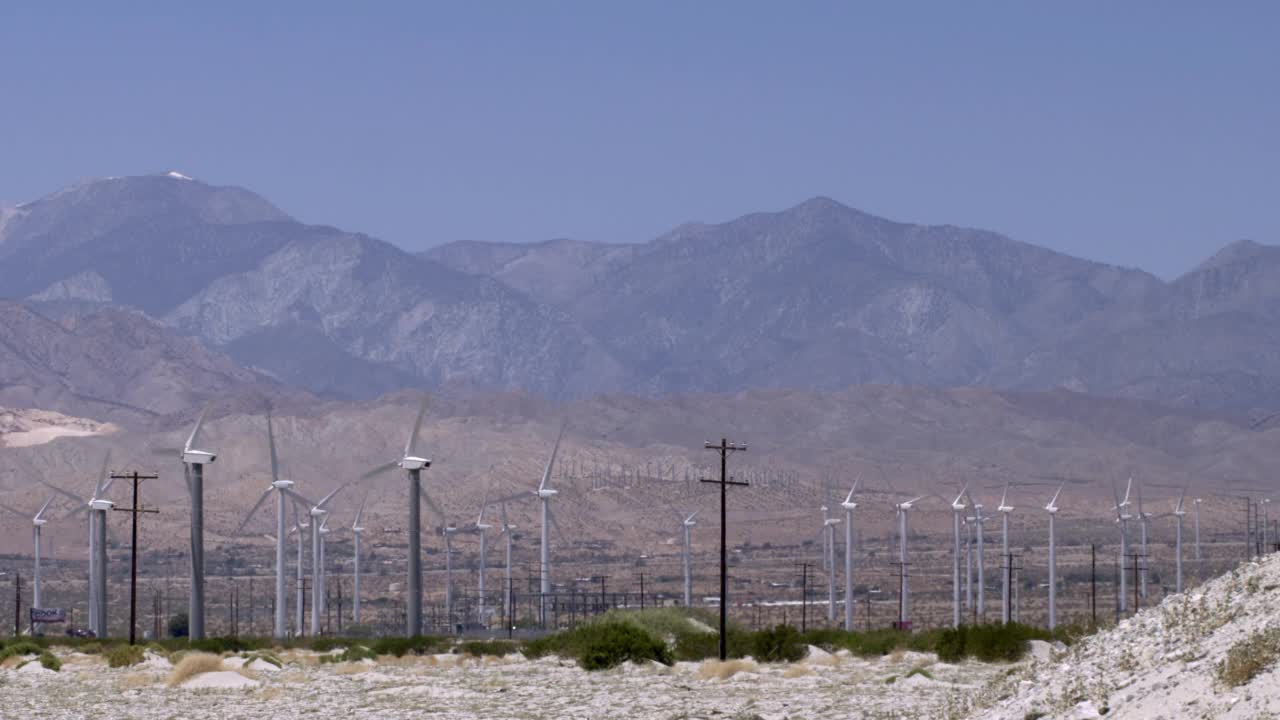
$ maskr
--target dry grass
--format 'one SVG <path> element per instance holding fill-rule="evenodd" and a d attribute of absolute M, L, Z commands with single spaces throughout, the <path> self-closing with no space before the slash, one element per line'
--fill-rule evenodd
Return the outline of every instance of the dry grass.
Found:
<path fill-rule="evenodd" d="M 728 679 L 741 672 L 753 672 L 758 668 L 754 662 L 747 660 L 735 659 L 722 662 L 715 660 L 704 661 L 698 672 L 699 677 L 704 680 L 717 679 Z"/>
<path fill-rule="evenodd" d="M 904 658 L 907 650 L 900 648 L 896 648 L 887 655 L 887 660 L 894 663 L 901 662 Z"/>
<path fill-rule="evenodd" d="M 264 688 L 255 693 L 255 697 L 260 700 L 267 701 L 275 700 L 284 695 L 284 690 L 279 687 L 274 686 L 270 687 Z"/>
<path fill-rule="evenodd" d="M 362 663 L 350 662 L 332 665 L 334 675 L 354 675 L 367 672 L 373 667 Z"/>
<path fill-rule="evenodd" d="M 1230 688 L 1246 684 L 1256 676 L 1276 663 L 1280 655 L 1280 628 L 1269 628 L 1255 633 L 1244 640 L 1238 642 L 1229 649 L 1224 660 L 1217 665 L 1216 671 L 1219 681 Z"/>
<path fill-rule="evenodd" d="M 282 683 L 299 683 L 308 681 L 308 677 L 306 674 L 299 671 L 288 671 L 276 675 L 277 680 Z"/>
<path fill-rule="evenodd" d="M 813 670 L 805 664 L 798 664 L 791 666 L 784 671 L 783 678 L 792 679 L 812 675 L 814 674 Z"/>
<path fill-rule="evenodd" d="M 377 657 L 376 661 L 380 666 L 387 667 L 399 667 L 403 668 L 417 666 L 419 657 L 407 653 L 406 655 L 398 657 L 394 655 L 381 655 Z"/>
<path fill-rule="evenodd" d="M 0 661 L 0 668 L 7 669 L 11 669 L 15 668 L 20 664 L 24 662 L 27 658 L 23 656 L 12 656 Z"/>
<path fill-rule="evenodd" d="M 121 676 L 116 681 L 116 686 L 122 690 L 139 688 L 154 684 L 157 680 L 156 676 L 150 673 L 144 672 L 131 672 Z"/>
<path fill-rule="evenodd" d="M 176 687 L 190 678 L 203 673 L 218 671 L 226 669 L 220 656 L 207 653 L 194 652 L 185 655 L 170 674 L 166 682 L 167 687 Z"/>

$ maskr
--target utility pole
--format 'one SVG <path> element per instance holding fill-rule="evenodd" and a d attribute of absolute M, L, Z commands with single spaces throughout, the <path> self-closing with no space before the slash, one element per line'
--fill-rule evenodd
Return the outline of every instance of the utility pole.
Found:
<path fill-rule="evenodd" d="M 1139 592 L 1137 586 L 1139 570 L 1139 558 L 1141 557 L 1139 553 L 1136 552 L 1131 554 L 1132 560 L 1135 586 L 1134 597 L 1134 614 L 1136 615 L 1140 610 Z"/>
<path fill-rule="evenodd" d="M 641 610 L 645 610 L 645 599 L 644 578 L 644 574 L 642 571 L 639 575 L 640 599 L 640 606 Z"/>
<path fill-rule="evenodd" d="M 158 474 L 142 475 L 135 471 L 126 475 L 111 475 L 112 480 L 132 480 L 132 504 L 131 508 L 112 507 L 114 511 L 130 512 L 131 516 L 131 551 L 130 604 L 129 637 L 129 645 L 136 645 L 136 603 L 137 577 L 138 519 L 139 513 L 158 513 L 159 509 L 140 507 L 138 493 L 140 483 L 145 480 L 151 480 L 158 479 Z"/>
<path fill-rule="evenodd" d="M 747 482 L 731 480 L 727 474 L 727 457 L 732 452 L 747 451 L 747 444 L 730 443 L 727 439 L 723 438 L 718 444 L 709 442 L 704 443 L 704 448 L 717 451 L 720 456 L 720 479 L 716 480 L 702 478 L 699 482 L 710 483 L 718 483 L 720 487 L 720 563 L 719 632 L 719 658 L 722 662 L 727 659 L 727 516 L 726 508 L 727 490 L 728 485 L 748 486 Z"/>
<path fill-rule="evenodd" d="M 514 627 L 514 597 L 513 578 L 508 577 L 508 586 L 507 590 L 508 596 L 507 611 L 507 629 L 508 639 L 512 639 Z"/>
<path fill-rule="evenodd" d="M 21 625 L 21 574 L 15 571 L 15 598 L 13 634 L 15 638 L 19 637 Z"/>
<path fill-rule="evenodd" d="M 801 604 L 802 610 L 801 633 L 807 632 L 807 613 L 808 599 L 807 584 L 808 570 L 812 563 L 808 562 L 795 563 L 802 569 L 802 602 Z"/>
<path fill-rule="evenodd" d="M 1091 598 L 1090 603 L 1092 618 L 1092 627 L 1097 628 L 1097 587 L 1096 564 L 1096 545 L 1091 543 Z"/>

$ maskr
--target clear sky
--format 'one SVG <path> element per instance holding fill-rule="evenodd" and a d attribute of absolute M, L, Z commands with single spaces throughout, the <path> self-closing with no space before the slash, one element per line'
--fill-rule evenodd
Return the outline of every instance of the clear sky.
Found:
<path fill-rule="evenodd" d="M 178 170 L 211 183 L 240 185 L 258 191 L 300 219 L 362 231 L 413 249 L 459 239 L 521 241 L 562 237 L 641 242 L 688 220 L 719 222 L 752 211 L 782 209 L 819 194 L 895 220 L 977 226 L 1081 256 L 1176 276 L 1228 242 L 1243 238 L 1280 244 L 1280 2 L 733 2 L 175 3 L 26 3 L 0 2 L 0 201 L 26 201 L 86 177 Z"/>

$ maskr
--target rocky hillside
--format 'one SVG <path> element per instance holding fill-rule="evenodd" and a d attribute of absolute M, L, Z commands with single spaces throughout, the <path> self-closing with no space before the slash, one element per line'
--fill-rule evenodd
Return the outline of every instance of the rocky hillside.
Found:
<path fill-rule="evenodd" d="M 1113 718 L 1151 720 L 1159 718 L 1213 718 L 1249 720 L 1275 716 L 1280 710 L 1280 625 L 1275 618 L 1280 605 L 1280 556 L 1272 554 L 1263 562 L 1243 565 L 1239 569 L 1179 595 L 1173 595 L 1111 629 L 1084 640 L 1068 652 L 1021 669 L 989 685 L 976 699 L 982 707 L 972 717 L 994 720 Z"/>

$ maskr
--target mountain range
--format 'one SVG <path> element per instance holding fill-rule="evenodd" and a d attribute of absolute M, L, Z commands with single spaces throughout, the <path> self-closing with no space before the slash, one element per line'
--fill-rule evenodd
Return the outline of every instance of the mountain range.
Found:
<path fill-rule="evenodd" d="M 1280 405 L 1280 248 L 1238 241 L 1170 283 L 1138 270 L 1079 259 L 981 230 L 895 223 L 819 197 L 780 212 L 754 214 L 719 224 L 687 223 L 650 242 L 627 245 L 562 239 L 530 244 L 457 242 L 414 254 L 367 235 L 300 222 L 248 190 L 210 185 L 172 173 L 91 181 L 0 212 L 0 282 L 8 299 L 0 369 L 6 387 L 58 387 L 61 393 L 86 394 L 73 380 L 52 385 L 41 377 L 73 377 L 80 371 L 59 367 L 55 354 L 20 352 L 29 343 L 17 328 L 69 341 L 88 332 L 100 343 L 137 341 L 122 334 L 92 335 L 92 325 L 68 329 L 68 317 L 135 323 L 157 334 L 153 347 L 184 347 L 160 356 L 186 368 L 158 387 L 92 384 L 95 397 L 158 412 L 171 409 L 160 393 L 195 401 L 225 387 L 295 387 L 326 398 L 368 399 L 403 387 L 523 390 L 558 400 L 615 392 L 651 396 L 773 387 L 834 391 L 861 384 L 986 387 L 1029 391 L 1059 389 L 1198 407 L 1261 410 Z M 119 378 L 151 376 L 147 358 L 113 349 Z"/>

